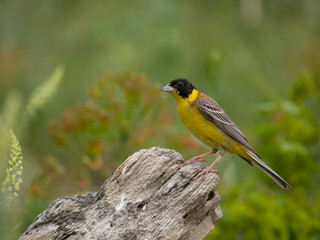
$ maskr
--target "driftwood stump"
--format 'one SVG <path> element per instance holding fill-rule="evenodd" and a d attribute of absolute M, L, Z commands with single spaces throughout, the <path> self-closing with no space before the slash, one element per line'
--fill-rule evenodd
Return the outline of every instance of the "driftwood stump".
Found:
<path fill-rule="evenodd" d="M 34 221 L 20 238 L 22 240 L 33 239 L 106 239 L 110 240 L 117 239 L 125 240 L 140 239 L 184 239 L 189 239 L 193 240 L 202 239 L 214 228 L 214 224 L 223 216 L 219 204 L 220 198 L 215 189 L 219 181 L 218 175 L 210 172 L 205 178 L 201 177 L 193 181 L 191 180 L 197 173 L 197 168 L 205 168 L 198 162 L 178 169 L 179 164 L 184 163 L 181 154 L 171 150 L 154 147 L 153 148 L 140 150 L 128 158 L 101 187 L 100 191 L 72 197 L 64 197 L 53 202 L 45 211 L 38 215 Z"/>

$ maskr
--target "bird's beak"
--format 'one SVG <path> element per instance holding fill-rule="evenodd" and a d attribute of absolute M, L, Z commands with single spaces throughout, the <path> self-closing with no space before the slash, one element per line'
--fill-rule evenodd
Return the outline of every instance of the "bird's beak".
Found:
<path fill-rule="evenodd" d="M 175 88 L 174 88 L 170 86 L 169 85 L 168 83 L 167 85 L 166 85 L 160 89 L 162 90 L 160 91 L 167 92 L 172 92 L 176 91 Z"/>

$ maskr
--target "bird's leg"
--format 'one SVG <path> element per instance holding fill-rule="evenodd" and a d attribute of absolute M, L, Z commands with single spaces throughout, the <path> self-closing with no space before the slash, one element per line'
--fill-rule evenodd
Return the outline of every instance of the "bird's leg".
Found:
<path fill-rule="evenodd" d="M 192 180 L 194 180 L 198 178 L 202 175 L 205 176 L 210 172 L 216 173 L 219 174 L 218 170 L 216 170 L 212 169 L 215 164 L 223 157 L 225 152 L 223 148 L 221 147 L 220 146 L 219 151 L 220 155 L 216 158 L 214 162 L 209 166 L 210 167 L 204 170 L 200 169 L 199 170 L 198 168 L 199 172 Z"/>
<path fill-rule="evenodd" d="M 182 164 L 177 167 L 182 168 L 184 166 L 185 166 L 194 162 L 207 162 L 207 160 L 201 158 L 203 158 L 203 157 L 211 155 L 216 153 L 218 151 L 214 149 L 212 149 L 212 151 L 193 157 L 191 160 L 188 161 L 183 164 Z"/>

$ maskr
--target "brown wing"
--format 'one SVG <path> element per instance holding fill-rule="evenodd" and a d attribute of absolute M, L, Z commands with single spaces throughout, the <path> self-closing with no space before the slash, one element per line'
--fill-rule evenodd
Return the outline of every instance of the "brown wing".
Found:
<path fill-rule="evenodd" d="M 199 110 L 203 115 L 206 118 L 212 122 L 221 130 L 240 143 L 247 147 L 251 150 L 253 150 L 252 148 L 243 134 L 240 130 L 219 105 L 212 99 L 206 95 L 204 94 L 200 94 L 203 96 L 201 96 L 196 100 L 196 104 Z"/>

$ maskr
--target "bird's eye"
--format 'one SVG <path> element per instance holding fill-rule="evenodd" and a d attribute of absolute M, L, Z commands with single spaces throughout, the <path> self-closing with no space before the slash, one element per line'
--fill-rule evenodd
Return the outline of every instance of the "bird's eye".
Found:
<path fill-rule="evenodd" d="M 183 87 L 184 85 L 184 83 L 183 82 L 179 82 L 178 85 L 178 87 Z"/>

